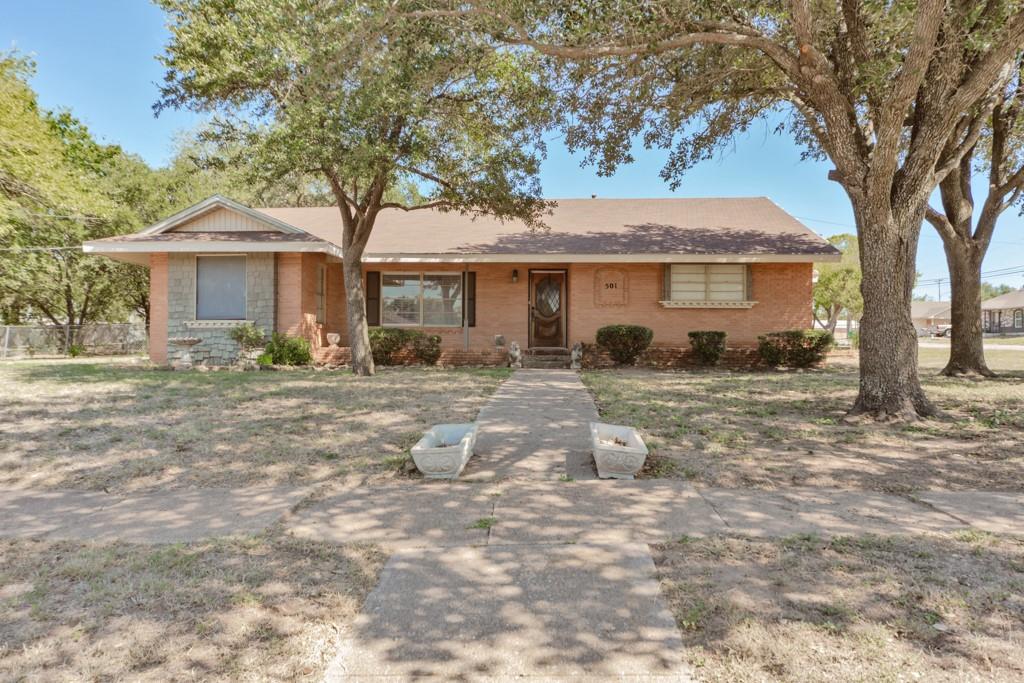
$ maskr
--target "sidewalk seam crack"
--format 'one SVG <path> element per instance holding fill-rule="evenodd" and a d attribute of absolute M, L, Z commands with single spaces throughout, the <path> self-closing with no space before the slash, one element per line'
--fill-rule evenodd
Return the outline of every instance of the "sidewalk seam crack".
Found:
<path fill-rule="evenodd" d="M 714 504 L 709 499 L 705 497 L 698 486 L 694 486 L 693 489 L 698 495 L 712 510 L 726 528 L 732 528 L 730 524 L 724 519 Z"/>

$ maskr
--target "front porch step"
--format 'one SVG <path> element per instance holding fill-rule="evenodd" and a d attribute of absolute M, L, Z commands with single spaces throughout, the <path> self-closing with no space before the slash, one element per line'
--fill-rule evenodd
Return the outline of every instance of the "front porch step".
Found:
<path fill-rule="evenodd" d="M 532 348 L 525 351 L 523 355 L 523 368 L 536 368 L 565 369 L 570 367 L 571 361 L 570 350 L 562 348 L 545 348 Z"/>

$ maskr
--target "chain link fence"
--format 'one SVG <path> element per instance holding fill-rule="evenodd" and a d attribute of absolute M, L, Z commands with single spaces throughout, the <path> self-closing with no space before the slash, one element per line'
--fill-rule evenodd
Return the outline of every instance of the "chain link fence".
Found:
<path fill-rule="evenodd" d="M 63 357 L 83 355 L 126 355 L 142 353 L 147 349 L 147 332 L 144 324 L 128 323 L 99 323 L 83 325 L 0 325 L 0 360 L 40 357 Z"/>

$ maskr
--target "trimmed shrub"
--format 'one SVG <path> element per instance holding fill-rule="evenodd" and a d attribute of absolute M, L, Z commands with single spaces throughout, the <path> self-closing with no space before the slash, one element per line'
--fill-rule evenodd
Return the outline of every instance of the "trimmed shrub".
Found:
<path fill-rule="evenodd" d="M 273 357 L 270 353 L 264 352 L 257 357 L 256 361 L 258 366 L 269 366 L 273 365 Z"/>
<path fill-rule="evenodd" d="M 411 332 L 406 329 L 373 327 L 369 331 L 369 339 L 374 363 L 380 365 L 392 365 L 394 355 L 404 348 L 412 336 Z"/>
<path fill-rule="evenodd" d="M 441 344 L 442 338 L 438 335 L 428 335 L 421 333 L 416 333 L 412 338 L 411 343 L 414 354 L 419 361 L 427 365 L 432 366 L 437 363 L 441 355 Z"/>
<path fill-rule="evenodd" d="M 649 347 L 653 339 L 653 331 L 649 328 L 637 325 L 611 325 L 600 328 L 597 332 L 596 337 L 597 344 L 608 352 L 612 359 L 617 363 L 623 365 L 634 365 L 641 353 Z"/>
<path fill-rule="evenodd" d="M 253 324 L 239 324 L 229 330 L 228 336 L 239 345 L 243 351 L 250 351 L 264 345 L 265 341 L 265 333 Z"/>
<path fill-rule="evenodd" d="M 704 365 L 716 365 L 726 350 L 726 331 L 690 331 L 688 335 L 691 346 L 700 363 Z"/>
<path fill-rule="evenodd" d="M 810 367 L 823 361 L 834 341 L 832 334 L 824 330 L 790 330 L 771 333 L 759 337 L 758 351 L 763 361 L 768 365 L 773 367 L 781 365 L 800 368 Z"/>
<path fill-rule="evenodd" d="M 312 354 L 310 345 L 307 339 L 300 337 L 292 337 L 274 332 L 264 352 L 270 356 L 274 365 L 309 365 L 312 361 Z"/>

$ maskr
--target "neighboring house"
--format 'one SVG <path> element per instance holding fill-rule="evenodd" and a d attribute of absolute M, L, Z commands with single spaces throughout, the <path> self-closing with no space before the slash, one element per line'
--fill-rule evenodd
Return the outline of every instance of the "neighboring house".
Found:
<path fill-rule="evenodd" d="M 522 224 L 434 211 L 382 210 L 363 258 L 368 321 L 375 326 L 406 327 L 440 335 L 445 363 L 503 363 L 511 341 L 525 348 L 566 348 L 578 341 L 593 343 L 599 326 L 630 322 L 653 328 L 656 347 L 689 350 L 689 330 L 725 330 L 731 346 L 754 346 L 759 333 L 811 326 L 812 262 L 839 260 L 839 252 L 765 197 L 710 199 L 563 199 L 545 220 L 550 230 L 531 231 Z M 204 340 L 192 350 L 194 360 L 211 364 L 232 362 L 238 350 L 227 338 L 228 329 L 246 320 L 264 329 L 309 338 L 318 362 L 337 362 L 347 359 L 345 296 L 340 260 L 342 223 L 336 207 L 252 209 L 216 195 L 141 232 L 85 243 L 85 251 L 150 266 L 152 311 L 150 355 L 155 363 L 171 362 L 178 350 L 167 339 L 190 336 Z M 340 348 L 327 346 L 326 333 L 341 334 Z"/>
<path fill-rule="evenodd" d="M 989 333 L 1001 333 L 1024 334 L 1024 288 L 992 298 L 982 302 L 982 317 L 983 331 Z"/>
<path fill-rule="evenodd" d="M 914 326 L 920 330 L 937 331 L 948 329 L 951 324 L 951 303 L 947 301 L 911 301 L 911 315 Z"/>

